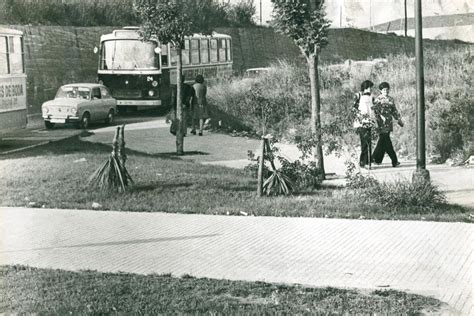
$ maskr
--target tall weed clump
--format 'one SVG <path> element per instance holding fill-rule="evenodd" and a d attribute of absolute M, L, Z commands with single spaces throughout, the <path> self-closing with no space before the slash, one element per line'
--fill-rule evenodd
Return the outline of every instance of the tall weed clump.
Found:
<path fill-rule="evenodd" d="M 420 212 L 429 211 L 434 212 L 442 210 L 447 202 L 445 194 L 435 185 L 430 181 L 411 181 L 408 179 L 401 179 L 391 182 L 381 182 L 370 175 L 365 175 L 357 171 L 354 162 L 346 162 L 347 187 L 354 198 L 359 199 L 366 203 L 380 205 L 388 210 L 394 211 L 398 213 L 408 212 L 413 214 L 413 210 Z"/>
<path fill-rule="evenodd" d="M 309 88 L 309 81 L 304 70 L 284 61 L 280 61 L 270 66 L 268 71 L 255 78 L 244 78 L 222 81 L 212 86 L 207 95 L 212 108 L 223 111 L 232 117 L 237 118 L 245 125 L 259 134 L 270 133 L 278 136 L 278 138 L 284 137 L 296 127 L 305 125 L 309 117 L 309 109 L 308 104 L 310 96 Z M 221 118 L 213 118 L 218 121 Z"/>

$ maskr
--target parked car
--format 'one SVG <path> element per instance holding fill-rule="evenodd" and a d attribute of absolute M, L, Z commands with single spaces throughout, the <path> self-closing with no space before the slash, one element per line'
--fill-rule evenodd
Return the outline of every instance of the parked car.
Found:
<path fill-rule="evenodd" d="M 87 129 L 92 121 L 103 121 L 107 124 L 112 124 L 114 120 L 116 112 L 116 100 L 112 98 L 107 88 L 100 84 L 82 83 L 64 85 L 59 88 L 54 99 L 46 102 L 42 106 L 42 115 L 46 128 L 51 129 L 58 123 L 74 123 L 80 128 Z"/>
<path fill-rule="evenodd" d="M 244 77 L 249 78 L 254 78 L 258 76 L 263 74 L 268 73 L 268 72 L 270 68 L 266 67 L 259 67 L 257 68 L 250 68 L 246 70 L 245 69 Z"/>

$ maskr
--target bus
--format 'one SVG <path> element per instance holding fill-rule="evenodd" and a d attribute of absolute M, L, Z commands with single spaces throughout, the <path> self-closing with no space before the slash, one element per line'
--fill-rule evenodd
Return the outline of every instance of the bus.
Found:
<path fill-rule="evenodd" d="M 100 54 L 98 69 L 98 82 L 108 87 L 112 95 L 117 101 L 118 110 L 145 108 L 155 108 L 163 106 L 170 106 L 172 86 L 176 86 L 177 69 L 176 71 L 177 57 L 176 50 L 169 44 L 165 45 L 156 40 L 146 42 L 141 40 L 138 31 L 139 27 L 126 27 L 101 36 L 100 41 L 100 48 L 95 51 Z M 188 82 L 192 82 L 199 73 L 207 80 L 222 77 L 230 77 L 232 73 L 232 41 L 229 35 L 214 33 L 210 35 L 194 35 L 185 39 L 185 46 L 182 53 L 183 74 Z"/>
<path fill-rule="evenodd" d="M 0 27 L 0 133 L 3 134 L 13 130 L 25 128 L 27 124 L 27 110 L 26 87 L 26 78 L 24 62 L 23 35 L 21 31 L 10 29 Z"/>

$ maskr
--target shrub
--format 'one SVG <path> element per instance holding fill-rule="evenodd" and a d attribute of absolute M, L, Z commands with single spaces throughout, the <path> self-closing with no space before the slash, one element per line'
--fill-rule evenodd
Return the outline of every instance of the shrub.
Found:
<path fill-rule="evenodd" d="M 322 174 L 320 169 L 316 167 L 316 162 L 312 161 L 308 163 L 305 163 L 300 160 L 296 160 L 292 162 L 283 157 L 279 156 L 278 159 L 281 165 L 281 169 L 282 173 L 286 175 L 291 181 L 294 185 L 295 189 L 300 191 L 308 189 L 316 189 L 320 187 L 322 181 L 321 178 Z"/>
<path fill-rule="evenodd" d="M 345 161 L 346 169 L 346 187 L 352 189 L 361 190 L 380 185 L 379 183 L 373 176 L 369 175 L 364 175 L 356 170 L 356 165 L 351 161 Z"/>
<path fill-rule="evenodd" d="M 390 182 L 380 182 L 370 175 L 365 175 L 357 171 L 354 163 L 349 160 L 346 164 L 347 187 L 354 190 L 353 193 L 358 197 L 368 203 L 377 204 L 381 205 L 395 211 L 402 211 L 414 207 L 420 210 L 437 210 L 447 202 L 444 193 L 439 190 L 431 181 L 410 181 L 407 179 Z"/>
<path fill-rule="evenodd" d="M 471 154 L 468 147 L 472 130 L 471 121 L 474 116 L 474 98 L 466 93 L 461 92 L 453 97 L 455 98 L 449 101 L 450 97 L 445 97 L 448 101 L 445 107 L 440 107 L 434 111 L 433 120 L 430 120 L 429 127 L 432 131 L 431 140 L 434 151 L 440 155 L 441 162 L 443 162 L 457 152 L 465 149 L 465 157 Z"/>
<path fill-rule="evenodd" d="M 407 180 L 398 180 L 394 182 L 378 183 L 376 185 L 372 185 L 361 191 L 362 196 L 366 197 L 370 201 L 398 210 L 405 208 L 414 207 L 420 208 L 420 210 L 433 210 L 438 209 L 441 205 L 446 204 L 446 196 L 430 181 L 411 181 Z"/>

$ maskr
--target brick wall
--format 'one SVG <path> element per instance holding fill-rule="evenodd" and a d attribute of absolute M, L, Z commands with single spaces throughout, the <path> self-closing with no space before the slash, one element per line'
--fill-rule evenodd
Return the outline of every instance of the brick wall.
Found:
<path fill-rule="evenodd" d="M 100 35 L 111 32 L 115 27 L 81 27 L 59 26 L 5 26 L 21 30 L 25 33 L 25 58 L 28 81 L 27 93 L 30 113 L 38 112 L 42 103 L 46 100 L 53 98 L 58 87 L 64 83 L 79 82 L 95 82 L 98 60 L 98 56 L 93 53 L 94 46 L 98 46 Z M 255 28 L 220 28 L 217 32 L 231 35 L 233 39 L 234 72 L 239 72 L 252 67 L 266 66 L 280 58 L 303 62 L 298 48 L 286 37 L 276 33 L 270 28 L 257 27 Z M 321 58 L 322 62 L 339 62 L 347 59 L 360 60 L 385 56 L 390 53 L 394 54 L 403 52 L 414 53 L 414 39 L 376 33 L 353 29 L 331 29 L 329 34 L 330 44 L 323 50 Z M 452 41 L 443 41 L 425 40 L 425 47 L 448 48 L 458 44 Z"/>

